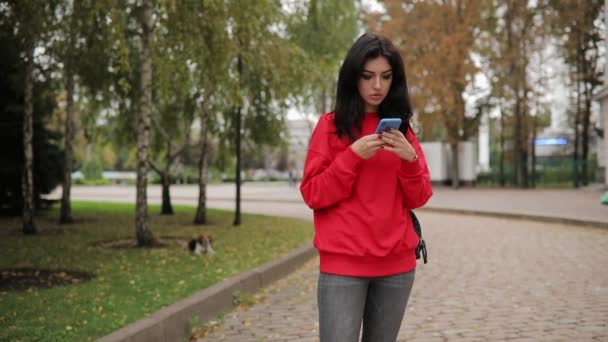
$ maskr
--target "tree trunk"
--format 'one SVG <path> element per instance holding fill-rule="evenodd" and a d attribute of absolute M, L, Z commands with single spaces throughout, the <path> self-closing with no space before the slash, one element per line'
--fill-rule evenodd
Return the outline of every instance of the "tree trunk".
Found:
<path fill-rule="evenodd" d="M 235 177 L 236 187 L 236 205 L 235 214 L 234 225 L 240 225 L 241 221 L 241 107 L 239 106 L 236 111 L 236 173 Z"/>
<path fill-rule="evenodd" d="M 499 169 L 499 182 L 502 187 L 506 186 L 505 175 L 504 165 L 505 153 L 505 131 L 504 112 L 501 105 L 500 114 L 500 146 Z"/>
<path fill-rule="evenodd" d="M 462 141 L 466 141 L 467 137 L 465 122 L 465 115 L 466 105 L 462 96 L 464 89 L 459 85 L 453 85 L 453 92 L 454 102 L 456 106 L 457 114 L 456 128 L 453 134 L 455 137 L 456 145 L 452 145 L 452 154 L 454 157 L 453 161 L 452 186 L 453 188 L 457 188 L 461 185 L 459 162 L 460 164 L 459 155 L 459 143 Z"/>
<path fill-rule="evenodd" d="M 456 188 L 455 189 L 459 187 L 459 155 L 458 150 L 459 142 L 457 141 L 454 143 L 450 144 L 451 150 L 452 159 L 451 162 L 451 171 L 452 169 L 451 175 L 452 177 L 451 182 L 452 188 Z"/>
<path fill-rule="evenodd" d="M 142 24 L 143 31 L 142 40 L 142 53 L 141 82 L 142 92 L 139 105 L 139 114 L 137 120 L 137 183 L 136 216 L 136 234 L 138 246 L 151 246 L 154 242 L 154 237 L 151 230 L 149 222 L 147 203 L 147 187 L 148 157 L 150 118 L 152 99 L 152 68 L 150 51 L 150 47 L 152 32 L 152 6 L 149 1 L 144 1 Z"/>
<path fill-rule="evenodd" d="M 581 136 L 581 148 L 580 165 L 581 182 L 583 186 L 587 185 L 589 184 L 588 173 L 588 166 L 589 158 L 588 160 L 589 148 L 589 137 L 590 115 L 591 99 L 586 97 L 585 102 L 585 106 L 583 116 L 583 120 Z"/>
<path fill-rule="evenodd" d="M 173 162 L 174 158 L 171 154 L 172 152 L 172 145 L 170 141 L 171 140 L 167 140 L 167 149 L 165 157 L 164 169 L 160 172 L 161 180 L 162 194 L 161 215 L 172 215 L 174 214 L 171 202 L 170 190 L 171 182 L 171 176 L 170 169 Z M 175 157 L 180 153 L 179 151 Z"/>
<path fill-rule="evenodd" d="M 522 163 L 521 158 L 522 144 L 522 136 L 521 99 L 519 93 L 519 68 L 516 68 L 516 73 L 514 83 L 514 92 L 515 96 L 514 113 L 515 118 L 514 129 L 514 149 L 515 183 L 518 187 L 522 187 L 522 175 L 521 171 Z"/>
<path fill-rule="evenodd" d="M 33 47 L 28 47 L 27 52 L 27 61 L 25 79 L 25 103 L 23 125 L 23 134 L 24 162 L 22 176 L 22 194 L 23 198 L 22 221 L 24 234 L 37 234 L 37 229 L 34 220 L 34 214 L 35 210 L 34 205 L 33 162 L 34 162 L 33 141 L 33 86 L 34 80 L 33 76 L 34 70 L 33 51 Z"/>
<path fill-rule="evenodd" d="M 73 104 L 74 84 L 74 74 L 69 60 L 66 64 L 66 81 L 65 85 L 66 89 L 66 113 L 65 132 L 64 161 L 62 192 L 60 219 L 60 223 L 70 223 L 74 221 L 71 214 L 71 176 L 73 164 L 73 152 L 74 130 L 74 108 Z"/>
<path fill-rule="evenodd" d="M 522 187 L 527 188 L 529 187 L 529 143 L 530 138 L 529 125 L 529 106 L 528 102 L 529 90 L 527 79 L 528 49 L 526 34 L 524 29 L 521 35 L 521 42 L 522 46 L 520 54 L 521 54 L 520 69 L 520 77 L 522 93 L 522 105 L 520 109 L 522 118 L 522 143 L 521 158 L 522 164 L 521 168 L 522 180 Z"/>
<path fill-rule="evenodd" d="M 200 144 L 201 149 L 200 154 L 198 176 L 199 193 L 197 210 L 194 221 L 195 224 L 206 224 L 206 192 L 208 163 L 207 160 L 208 138 L 208 120 L 209 116 L 208 111 L 204 108 L 201 115 L 201 121 Z"/>
<path fill-rule="evenodd" d="M 236 204 L 235 217 L 233 225 L 240 225 L 241 221 L 241 111 L 242 109 L 240 104 L 236 111 L 236 175 L 235 179 L 236 185 Z M 237 66 L 239 78 L 239 84 L 242 80 L 242 58 L 239 52 L 237 59 Z"/>
<path fill-rule="evenodd" d="M 508 85 L 513 93 L 515 98 L 515 103 L 512 109 L 512 113 L 515 118 L 513 140 L 514 138 L 513 155 L 513 172 L 512 181 L 515 186 L 520 185 L 520 165 L 521 135 L 520 110 L 519 81 L 518 76 L 519 70 L 518 66 L 517 43 L 517 38 L 514 33 L 515 27 L 514 23 L 517 16 L 517 3 L 514 1 L 508 1 L 506 15 L 505 14 L 507 41 L 507 51 L 509 55 L 508 81 Z"/>
<path fill-rule="evenodd" d="M 532 137 L 530 146 L 531 152 L 531 177 L 530 186 L 533 188 L 537 187 L 536 186 L 536 159 L 535 142 L 537 135 L 537 116 L 539 115 L 538 110 L 538 105 L 536 105 L 537 111 L 536 109 L 536 114 L 532 119 Z"/>
<path fill-rule="evenodd" d="M 581 176 L 583 185 L 589 185 L 588 172 L 589 136 L 589 133 L 591 110 L 592 93 L 591 84 L 586 80 L 587 74 L 587 64 L 583 57 L 582 63 L 583 75 L 582 81 L 584 92 L 583 91 L 584 96 L 583 119 L 581 137 L 581 149 L 582 147 L 581 156 Z"/>
<path fill-rule="evenodd" d="M 573 183 L 574 187 L 579 187 L 580 183 L 579 172 L 579 154 L 578 154 L 580 142 L 580 135 L 579 131 L 580 119 L 581 106 L 580 85 L 580 68 L 579 70 L 580 62 L 580 53 L 577 56 L 577 62 L 575 74 L 576 84 L 576 107 L 574 127 L 573 160 Z"/>
<path fill-rule="evenodd" d="M 519 86 L 517 86 L 515 90 L 516 95 L 515 104 L 515 128 L 514 136 L 515 140 L 514 146 L 515 158 L 515 182 L 519 187 L 523 187 L 523 174 L 522 170 L 523 166 L 522 158 L 523 144 L 522 123 L 521 106 L 521 99 L 519 96 Z"/>
<path fill-rule="evenodd" d="M 171 178 L 168 168 L 167 167 L 161 176 L 162 186 L 162 206 L 161 215 L 173 215 L 174 213 L 172 206 L 170 194 Z"/>

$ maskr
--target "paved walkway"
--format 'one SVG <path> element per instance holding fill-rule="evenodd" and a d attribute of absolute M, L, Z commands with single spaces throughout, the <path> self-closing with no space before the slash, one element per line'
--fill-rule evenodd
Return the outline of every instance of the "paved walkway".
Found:
<path fill-rule="evenodd" d="M 608 206 L 602 206 L 599 201 L 606 190 L 596 187 L 585 189 L 546 189 L 536 190 L 463 188 L 456 190 L 444 187 L 434 187 L 434 194 L 425 208 L 441 208 L 497 212 L 505 212 L 518 214 L 543 216 L 608 223 Z M 312 218 L 312 213 L 304 205 L 298 188 L 289 188 L 286 183 L 273 182 L 269 183 L 244 183 L 242 190 L 242 207 L 245 211 L 285 216 Z M 72 188 L 72 199 L 104 199 L 121 202 L 135 203 L 135 186 L 115 186 L 99 187 L 77 186 Z M 235 188 L 234 184 L 215 184 L 207 187 L 208 206 L 234 210 Z M 198 187 L 190 185 L 173 185 L 171 189 L 173 203 L 178 203 L 195 205 L 198 197 Z M 149 203 L 160 203 L 161 191 L 160 186 L 149 186 L 148 191 Z M 50 197 L 60 198 L 62 189 L 58 188 Z"/>
<path fill-rule="evenodd" d="M 608 341 L 608 229 L 549 223 L 420 211 L 419 215 L 429 250 L 429 264 L 419 264 L 415 284 L 398 340 L 405 341 Z M 313 259 L 297 271 L 258 293 L 259 303 L 249 308 L 239 308 L 228 314 L 200 341 L 318 341 L 316 290 L 318 259 Z M 456 191 L 437 187 L 428 207 L 483 210 L 585 219 L 608 223 L 608 207 L 598 204 L 603 190 L 543 190 L 539 191 L 466 189 Z M 243 188 L 243 211 L 310 218 L 310 210 L 302 204 L 298 191 L 280 183 L 267 186 L 247 185 Z M 209 206 L 233 209 L 230 193 L 234 186 L 222 185 L 209 188 Z M 196 189 L 191 187 L 174 187 L 174 202 L 191 203 L 196 196 Z M 87 198 L 87 188 L 74 188 L 74 198 Z M 118 197 L 128 200 L 129 192 L 124 193 Z"/>
<path fill-rule="evenodd" d="M 425 212 L 420 215 L 430 255 L 429 264 L 419 264 L 416 280 L 398 341 L 608 341 L 608 231 L 602 229 L 466 216 Z M 200 341 L 318 341 L 317 328 L 316 286 L 318 259 L 314 259 L 295 273 L 260 292 L 261 302 L 247 310 L 235 310 L 224 318 L 223 323 Z"/>

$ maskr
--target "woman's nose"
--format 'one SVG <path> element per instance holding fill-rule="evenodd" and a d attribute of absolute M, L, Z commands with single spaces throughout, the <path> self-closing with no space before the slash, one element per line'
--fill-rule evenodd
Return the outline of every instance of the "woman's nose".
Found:
<path fill-rule="evenodd" d="M 380 87 L 380 79 L 378 78 L 374 78 L 373 85 L 372 85 L 374 89 L 379 89 Z"/>

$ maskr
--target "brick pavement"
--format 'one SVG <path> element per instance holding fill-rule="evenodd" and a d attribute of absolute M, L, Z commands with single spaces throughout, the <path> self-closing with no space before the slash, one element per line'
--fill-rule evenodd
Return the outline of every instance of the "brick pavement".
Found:
<path fill-rule="evenodd" d="M 483 217 L 476 217 L 424 212 L 419 215 L 424 225 L 425 238 L 429 246 L 429 264 L 419 264 L 416 280 L 398 341 L 608 341 L 608 230 Z M 293 274 L 260 291 L 261 301 L 249 309 L 238 309 L 226 315 L 221 324 L 199 341 L 317 341 L 318 327 L 317 323 L 316 288 L 318 259 L 314 259 Z"/>

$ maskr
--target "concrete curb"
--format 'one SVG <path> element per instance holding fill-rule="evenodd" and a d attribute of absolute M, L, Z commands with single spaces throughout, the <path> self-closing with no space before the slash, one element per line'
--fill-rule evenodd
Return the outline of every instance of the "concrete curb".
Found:
<path fill-rule="evenodd" d="M 585 220 L 571 218 L 547 216 L 518 213 L 497 212 L 491 211 L 478 210 L 432 207 L 428 206 L 417 209 L 417 210 L 439 213 L 444 213 L 465 215 L 480 216 L 492 217 L 543 222 L 549 223 L 566 224 L 590 227 L 608 229 L 608 222 Z"/>
<path fill-rule="evenodd" d="M 196 293 L 189 297 L 156 312 L 147 317 L 132 323 L 125 327 L 99 339 L 100 342 L 119 342 L 186 341 L 190 335 L 190 320 L 197 315 L 202 323 L 214 318 L 233 305 L 233 297 L 236 292 L 251 294 L 258 290 L 287 275 L 318 254 L 316 250 L 312 245 L 306 245 L 283 257 L 228 279 Z"/>

